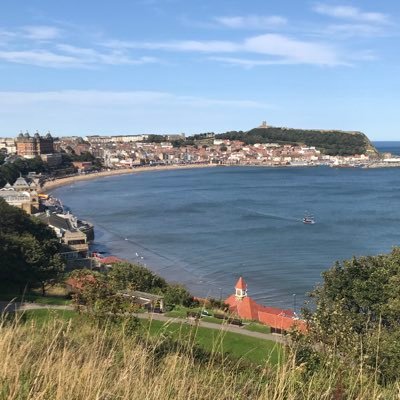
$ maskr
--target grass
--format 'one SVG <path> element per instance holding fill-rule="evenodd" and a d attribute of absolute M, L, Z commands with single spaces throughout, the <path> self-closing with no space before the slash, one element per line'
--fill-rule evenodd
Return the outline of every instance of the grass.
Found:
<path fill-rule="evenodd" d="M 201 308 L 189 308 L 181 306 L 176 306 L 174 309 L 164 314 L 166 315 L 166 316 L 174 318 L 186 318 L 187 316 L 187 312 L 200 312 L 201 310 Z"/>
<path fill-rule="evenodd" d="M 244 359 L 258 365 L 265 364 L 267 360 L 274 365 L 283 359 L 283 349 L 281 345 L 271 341 L 245 336 L 237 333 L 215 330 L 202 327 L 198 327 L 185 323 L 173 323 L 169 322 L 165 323 L 153 319 L 151 322 L 144 322 L 144 327 L 153 335 L 167 334 L 174 339 L 186 339 L 191 336 L 194 336 L 194 343 L 198 344 L 203 350 L 217 352 L 235 359 Z"/>
<path fill-rule="evenodd" d="M 40 290 L 36 289 L 31 290 L 21 295 L 18 291 L 12 288 L 7 288 L 1 287 L 0 294 L 0 301 L 4 301 L 25 302 L 31 302 L 40 304 L 57 305 L 67 305 L 71 303 L 71 300 L 67 296 L 67 294 L 64 288 L 60 286 L 56 286 L 48 289 L 46 296 L 42 296 Z"/>
<path fill-rule="evenodd" d="M 282 346 L 270 341 L 249 337 L 235 333 L 219 331 L 202 327 L 196 327 L 183 322 L 181 323 L 165 322 L 154 320 L 149 321 L 144 319 L 140 321 L 142 328 L 141 333 L 148 334 L 154 337 L 158 337 L 167 335 L 172 338 L 184 341 L 192 340 L 207 352 L 216 352 L 234 359 L 243 359 L 250 362 L 258 364 L 264 364 L 266 360 L 275 365 L 283 358 L 283 351 Z M 75 322 L 83 318 L 75 311 L 70 310 L 44 309 L 38 309 L 36 310 L 29 310 L 22 313 L 24 321 L 29 322 L 35 321 L 40 325 L 57 319 L 67 321 L 74 320 Z"/>
<path fill-rule="evenodd" d="M 271 333 L 271 330 L 269 326 L 264 325 L 253 322 L 252 322 L 247 325 L 244 326 L 244 330 L 245 329 L 249 331 L 263 333 L 267 334 Z"/>
<path fill-rule="evenodd" d="M 222 324 L 226 323 L 226 321 L 210 316 L 206 316 L 208 317 L 203 317 L 202 316 L 201 321 L 213 323 L 222 325 Z"/>
<path fill-rule="evenodd" d="M 69 310 L 47 309 L 37 309 L 35 310 L 29 310 L 21 312 L 22 317 L 23 321 L 28 322 L 36 322 L 39 326 L 44 324 L 55 320 L 62 321 L 78 320 L 81 316 L 75 311 Z"/>
<path fill-rule="evenodd" d="M 294 354 L 289 353 L 287 359 L 272 368 L 266 364 L 261 367 L 225 360 L 218 357 L 198 358 L 190 346 L 184 343 L 171 347 L 166 337 L 168 328 L 154 321 L 149 328 L 155 335 L 126 335 L 121 327 L 117 329 L 106 325 L 102 328 L 87 322 L 81 316 L 58 311 L 48 312 L 49 318 L 41 311 L 30 312 L 29 324 L 11 320 L 0 322 L 0 400 L 107 400 L 122 399 L 137 400 L 141 399 L 152 400 L 237 400 L 242 399 L 267 400 L 343 400 L 347 399 L 368 400 L 380 399 L 385 400 L 398 399 L 400 392 L 399 381 L 385 387 L 379 385 L 372 375 L 368 375 L 365 366 L 356 364 L 340 365 L 340 359 L 333 363 L 327 363 L 306 373 L 304 365 L 297 366 L 293 361 Z M 215 337 L 216 347 L 230 345 Z M 206 333 L 199 329 L 200 339 Z M 234 343 L 236 339 L 228 338 L 228 342 Z M 253 345 L 249 342 L 242 350 L 246 348 Z"/>

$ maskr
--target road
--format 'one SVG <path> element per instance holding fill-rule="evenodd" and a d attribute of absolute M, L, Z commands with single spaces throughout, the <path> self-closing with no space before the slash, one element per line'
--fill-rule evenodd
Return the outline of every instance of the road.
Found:
<path fill-rule="evenodd" d="M 284 344 L 288 342 L 284 336 L 276 334 L 269 334 L 251 331 L 244 329 L 244 326 L 240 327 L 228 324 L 218 324 L 199 320 L 198 325 L 200 327 L 227 332 L 235 333 L 246 336 L 272 341 Z M 0 312 L 6 311 L 10 312 L 42 309 L 73 310 L 73 307 L 68 305 L 48 305 L 32 303 L 11 303 L 0 301 Z M 187 319 L 169 317 L 158 313 L 139 313 L 134 315 L 140 319 L 155 320 L 165 322 L 195 324 L 195 322 Z"/>

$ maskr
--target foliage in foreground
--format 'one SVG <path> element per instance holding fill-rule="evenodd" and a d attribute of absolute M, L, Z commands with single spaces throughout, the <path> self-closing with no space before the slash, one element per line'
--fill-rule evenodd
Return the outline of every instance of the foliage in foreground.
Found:
<path fill-rule="evenodd" d="M 362 370 L 362 365 L 345 366 L 338 363 L 327 364 L 312 373 L 306 373 L 302 365 L 296 367 L 292 357 L 285 363 L 276 367 L 249 365 L 241 362 L 233 363 L 220 358 L 216 353 L 205 354 L 189 343 L 172 341 L 160 335 L 153 340 L 145 331 L 138 335 L 126 334 L 123 324 L 118 330 L 107 324 L 99 327 L 84 320 L 69 320 L 50 319 L 39 324 L 33 321 L 26 323 L 15 321 L 4 322 L 0 327 L 0 358 L 2 362 L 0 369 L 0 399 L 14 400 L 59 399 L 65 400 L 118 399 L 205 399 L 279 399 L 283 400 L 314 399 L 396 399 L 400 393 L 398 386 L 381 387 Z"/>
<path fill-rule="evenodd" d="M 306 311 L 306 315 L 309 325 L 309 332 L 307 336 L 297 338 L 299 347 L 299 360 L 307 362 L 308 368 L 318 368 L 322 357 L 333 360 L 339 358 L 350 365 L 355 364 L 362 365 L 372 373 L 375 379 L 382 383 L 394 382 L 400 380 L 400 248 L 395 248 L 390 254 L 384 255 L 355 258 L 339 263 L 323 274 L 324 282 L 321 286 L 316 288 L 311 295 L 315 299 L 316 307 L 314 312 Z"/>
<path fill-rule="evenodd" d="M 121 291 L 135 290 L 163 295 L 166 303 L 171 306 L 178 305 L 191 306 L 194 302 L 193 298 L 183 285 L 167 283 L 164 279 L 145 267 L 127 262 L 121 262 L 115 263 L 107 274 L 99 273 L 88 270 L 77 270 L 72 272 L 70 276 L 81 281 L 82 287 L 78 296 L 75 296 L 75 300 L 92 308 L 95 304 L 116 302 L 115 297 Z M 88 275 L 91 279 L 87 279 Z"/>
<path fill-rule="evenodd" d="M 5 286 L 17 287 L 22 292 L 24 288 L 37 285 L 41 287 L 44 295 L 47 284 L 55 280 L 62 274 L 64 266 L 61 258 L 58 253 L 60 249 L 60 244 L 55 234 L 51 229 L 41 222 L 33 217 L 31 217 L 23 211 L 6 203 L 3 199 L 0 199 L 0 282 Z"/>

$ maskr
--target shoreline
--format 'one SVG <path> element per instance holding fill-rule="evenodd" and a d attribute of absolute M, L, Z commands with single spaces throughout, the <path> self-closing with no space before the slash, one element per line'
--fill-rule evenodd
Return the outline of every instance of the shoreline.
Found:
<path fill-rule="evenodd" d="M 227 288 L 229 284 L 224 284 L 217 281 L 209 277 L 199 276 L 196 269 L 192 271 L 185 262 L 179 262 L 182 260 L 169 260 L 165 261 L 163 255 L 151 252 L 151 249 L 147 249 L 140 243 L 136 243 L 134 237 L 130 238 L 124 233 L 113 232 L 106 227 L 97 226 L 96 221 L 92 221 L 95 225 L 95 230 L 99 229 L 110 235 L 115 236 L 116 240 L 112 239 L 113 244 L 109 249 L 107 235 L 105 239 L 99 237 L 100 241 L 99 245 L 107 244 L 107 255 L 113 254 L 120 258 L 134 263 L 138 262 L 171 282 L 179 282 L 186 286 L 191 293 L 203 297 L 207 297 L 211 288 L 212 296 L 217 298 L 221 296 L 219 291 L 221 287 Z M 178 166 L 174 165 L 169 166 L 147 167 L 132 169 L 124 169 L 70 177 L 49 182 L 45 189 L 48 190 L 80 181 L 91 180 L 111 176 L 117 176 L 122 174 L 181 169 L 186 170 L 220 166 L 216 165 L 191 164 Z M 280 307 L 282 302 L 287 308 L 290 304 L 277 294 L 274 293 L 271 300 L 271 294 L 268 294 L 269 302 L 272 306 Z M 137 252 L 144 255 L 146 264 L 134 256 L 137 247 Z M 251 165 L 244 166 L 240 165 L 235 167 L 246 167 L 253 168 L 257 166 Z M 208 175 L 214 171 L 204 171 L 203 174 Z M 182 173 L 178 173 L 175 179 L 179 179 Z M 298 291 L 297 294 L 302 297 L 303 292 Z M 257 165 L 260 169 L 269 167 Z M 264 304 L 264 298 L 258 300 Z M 224 289 L 224 296 L 228 294 Z M 332 168 L 323 168 L 328 171 Z M 86 209 L 85 205 L 81 211 Z M 352 168 L 345 168 L 350 171 Z M 117 239 L 119 244 L 115 244 Z M 130 248 L 129 252 L 125 249 Z M 302 170 L 306 167 L 300 167 Z M 223 174 L 223 168 L 220 172 Z M 84 187 L 87 185 L 78 185 Z M 144 180 L 148 179 L 143 176 Z"/>
<path fill-rule="evenodd" d="M 154 166 L 148 166 L 133 168 L 118 169 L 118 170 L 103 171 L 94 173 L 77 175 L 53 180 L 51 181 L 46 181 L 43 185 L 41 190 L 44 194 L 53 189 L 70 184 L 77 182 L 84 181 L 94 180 L 100 178 L 116 176 L 146 172 L 158 171 L 179 170 L 205 168 L 209 168 L 221 166 L 216 164 L 190 164 L 186 165 Z"/>
<path fill-rule="evenodd" d="M 98 172 L 87 174 L 76 175 L 45 182 L 41 189 L 42 193 L 46 193 L 52 189 L 77 182 L 92 180 L 105 177 L 118 176 L 146 172 L 159 171 L 178 170 L 211 168 L 220 167 L 247 167 L 270 168 L 315 168 L 324 166 L 322 165 L 271 165 L 249 164 L 187 164 L 185 165 L 150 166 L 145 166 L 133 168 L 128 168 Z M 400 165 L 372 165 L 361 169 L 399 168 L 400 168 Z M 351 166 L 340 166 L 332 167 L 333 168 L 356 168 Z"/>

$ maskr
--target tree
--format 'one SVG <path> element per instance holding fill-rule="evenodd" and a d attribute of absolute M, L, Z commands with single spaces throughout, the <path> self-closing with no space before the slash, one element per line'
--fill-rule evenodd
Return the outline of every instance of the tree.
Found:
<path fill-rule="evenodd" d="M 108 274 L 108 276 L 110 283 L 115 290 L 120 290 L 129 289 L 143 291 L 155 291 L 164 289 L 167 285 L 165 280 L 146 268 L 142 266 L 124 262 L 122 263 L 116 263 Z"/>
<path fill-rule="evenodd" d="M 377 373 L 382 382 L 388 382 L 400 378 L 400 320 L 400 248 L 395 248 L 390 254 L 384 255 L 355 258 L 335 264 L 331 269 L 323 273 L 324 282 L 312 292 L 311 296 L 315 302 L 315 310 L 305 310 L 305 315 L 308 321 L 309 331 L 307 336 L 298 338 L 303 347 L 308 346 L 309 350 L 321 349 L 325 355 L 330 354 L 348 363 L 361 362 Z"/>
<path fill-rule="evenodd" d="M 167 304 L 190 306 L 192 302 L 193 298 L 184 286 L 179 284 L 169 284 L 167 288 L 164 291 L 164 299 Z"/>
<path fill-rule="evenodd" d="M 80 309 L 81 305 L 85 305 L 89 316 L 102 325 L 110 323 L 114 325 L 122 326 L 126 333 L 133 333 L 139 325 L 139 319 L 131 314 L 138 311 L 138 306 L 128 299 L 118 294 L 113 288 L 105 275 L 89 270 L 78 270 L 71 273 L 69 276 L 77 282 L 79 287 L 73 297 L 76 308 Z"/>
<path fill-rule="evenodd" d="M 42 289 L 43 294 L 45 294 L 46 285 L 53 282 L 59 278 L 63 271 L 63 263 L 58 253 L 60 249 L 60 244 L 54 232 L 44 224 L 38 220 L 28 215 L 23 211 L 15 207 L 9 205 L 2 199 L 0 199 L 0 281 L 9 285 L 18 287 L 21 293 L 25 287 L 40 285 Z"/>

